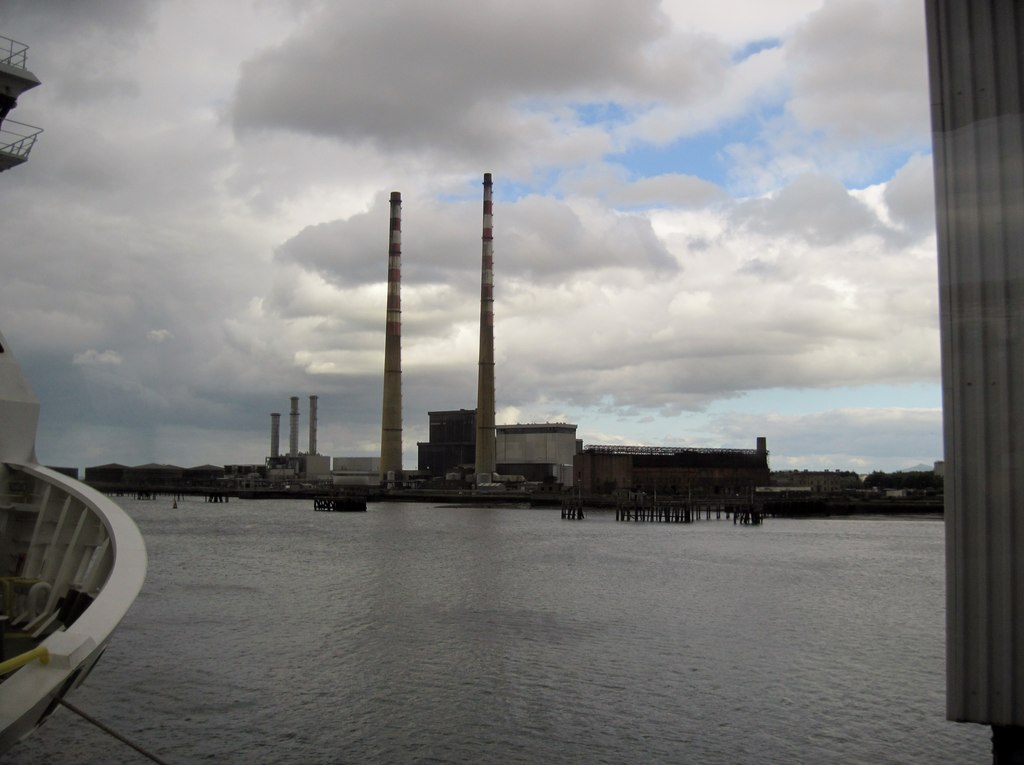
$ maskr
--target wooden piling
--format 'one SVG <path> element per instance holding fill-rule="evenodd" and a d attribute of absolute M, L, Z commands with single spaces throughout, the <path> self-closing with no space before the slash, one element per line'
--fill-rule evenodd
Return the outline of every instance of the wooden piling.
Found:
<path fill-rule="evenodd" d="M 561 508 L 561 519 L 582 520 L 585 516 L 581 500 L 574 498 L 567 500 L 563 500 Z"/>
<path fill-rule="evenodd" d="M 314 510 L 319 511 L 344 512 L 365 512 L 367 508 L 366 498 L 363 496 L 344 495 L 340 496 L 326 496 L 314 498 Z"/>
<path fill-rule="evenodd" d="M 702 520 L 711 520 L 732 519 L 734 524 L 751 525 L 760 525 L 765 514 L 763 509 L 748 502 L 741 502 L 733 499 L 725 500 L 699 500 L 659 502 L 641 498 L 636 500 L 620 502 L 616 507 L 615 520 L 621 522 L 690 523 Z"/>

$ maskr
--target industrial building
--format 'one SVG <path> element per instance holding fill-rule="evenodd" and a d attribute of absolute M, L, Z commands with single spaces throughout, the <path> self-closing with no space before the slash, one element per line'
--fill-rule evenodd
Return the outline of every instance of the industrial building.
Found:
<path fill-rule="evenodd" d="M 496 461 L 498 474 L 523 476 L 527 481 L 562 485 L 567 487 L 572 484 L 574 457 L 581 445 L 576 436 L 577 426 L 573 424 L 559 423 L 496 425 Z"/>
<path fill-rule="evenodd" d="M 520 476 L 530 482 L 571 485 L 573 458 L 579 446 L 576 436 L 577 425 L 562 423 L 540 423 L 495 426 L 495 470 L 499 476 Z M 429 412 L 429 442 L 418 442 L 418 468 L 422 474 L 432 477 L 463 475 L 476 472 L 476 438 L 478 431 L 475 410 L 460 409 Z"/>
<path fill-rule="evenodd" d="M 771 475 L 772 486 L 786 488 L 805 487 L 817 494 L 830 494 L 850 490 L 856 490 L 862 488 L 862 482 L 857 474 L 850 471 L 829 470 L 823 471 L 790 470 L 786 471 L 773 471 Z"/>
<path fill-rule="evenodd" d="M 381 461 L 379 457 L 334 457 L 331 474 L 333 485 L 337 487 L 374 487 L 380 484 L 381 466 Z"/>
<path fill-rule="evenodd" d="M 756 487 L 769 485 L 770 476 L 766 439 L 758 436 L 755 449 L 711 449 L 641 446 L 588 446 L 575 455 L 574 464 L 575 486 L 584 494 L 611 494 L 623 491 L 638 491 L 695 498 L 750 494 Z"/>
<path fill-rule="evenodd" d="M 418 470 L 427 477 L 442 477 L 458 471 L 461 467 L 475 465 L 476 419 L 476 410 L 460 409 L 428 412 L 429 425 L 427 442 L 417 442 L 418 460 Z"/>
<path fill-rule="evenodd" d="M 289 440 L 288 454 L 280 454 L 280 413 L 271 413 L 271 434 L 270 455 L 266 461 L 265 478 L 272 483 L 282 483 L 298 479 L 310 481 L 327 481 L 331 479 L 331 458 L 317 453 L 317 420 L 318 396 L 310 395 L 309 403 L 308 452 L 300 452 L 298 447 L 299 439 L 299 400 L 297 396 L 290 397 Z"/>

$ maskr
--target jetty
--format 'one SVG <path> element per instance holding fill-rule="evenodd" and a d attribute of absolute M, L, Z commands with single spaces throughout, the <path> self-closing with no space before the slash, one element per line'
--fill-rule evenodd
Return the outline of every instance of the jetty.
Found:
<path fill-rule="evenodd" d="M 615 520 L 622 522 L 691 523 L 702 520 L 732 520 L 734 524 L 747 525 L 760 525 L 767 514 L 763 505 L 756 504 L 747 499 L 727 499 L 671 501 L 647 501 L 646 497 L 619 502 L 615 510 Z"/>

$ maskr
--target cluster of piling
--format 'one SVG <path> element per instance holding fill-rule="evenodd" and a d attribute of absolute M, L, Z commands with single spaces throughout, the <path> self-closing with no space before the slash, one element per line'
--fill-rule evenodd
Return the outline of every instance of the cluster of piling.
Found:
<path fill-rule="evenodd" d="M 734 525 L 760 525 L 768 513 L 763 505 L 746 501 L 714 500 L 657 502 L 643 498 L 620 501 L 615 508 L 615 520 L 621 522 L 690 523 L 701 520 L 732 520 Z M 585 518 L 583 502 L 578 496 L 561 501 L 561 519 L 580 520 Z"/>
<path fill-rule="evenodd" d="M 677 502 L 647 503 L 634 501 L 619 504 L 615 511 L 615 520 L 625 522 L 691 523 L 702 519 L 711 520 L 732 520 L 734 524 L 751 525 L 761 525 L 765 512 L 751 504 L 739 504 L 716 501 L 706 502 Z"/>
<path fill-rule="evenodd" d="M 314 510 L 319 511 L 342 512 L 365 512 L 367 508 L 366 498 L 362 496 L 341 495 L 343 496 L 323 496 L 314 498 Z"/>
<path fill-rule="evenodd" d="M 584 511 L 581 500 L 577 498 L 566 500 L 563 501 L 561 509 L 561 519 L 580 520 L 585 518 Z"/>

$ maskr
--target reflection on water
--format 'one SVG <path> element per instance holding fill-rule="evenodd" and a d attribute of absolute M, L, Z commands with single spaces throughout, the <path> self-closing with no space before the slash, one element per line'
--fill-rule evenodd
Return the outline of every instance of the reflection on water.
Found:
<path fill-rule="evenodd" d="M 724 520 L 685 525 L 617 524 L 610 513 L 591 513 L 585 522 L 561 522 L 558 511 L 371 503 L 367 514 L 314 513 L 308 502 L 233 502 L 223 504 L 124 501 L 144 533 L 150 552 L 150 574 L 142 594 L 91 679 L 72 697 L 76 703 L 171 762 L 282 763 L 441 762 L 960 763 L 988 758 L 988 729 L 944 721 L 943 527 L 935 521 L 769 520 L 763 527 L 738 527 Z M 138 763 L 140 756 L 63 710 L 0 763 Z"/>

